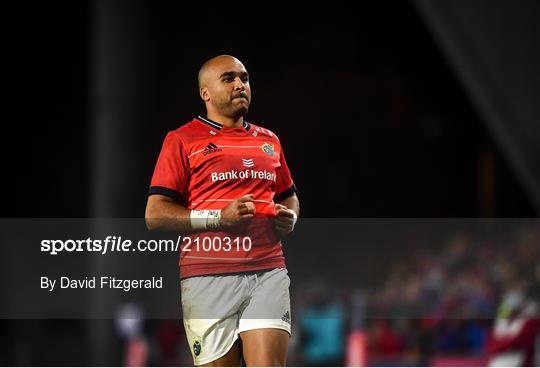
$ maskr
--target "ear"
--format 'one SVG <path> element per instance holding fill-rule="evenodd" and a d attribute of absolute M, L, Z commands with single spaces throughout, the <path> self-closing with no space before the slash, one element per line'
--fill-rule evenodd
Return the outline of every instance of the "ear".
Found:
<path fill-rule="evenodd" d="M 204 87 L 200 88 L 200 97 L 206 102 L 208 102 L 210 99 L 210 95 L 207 87 Z"/>

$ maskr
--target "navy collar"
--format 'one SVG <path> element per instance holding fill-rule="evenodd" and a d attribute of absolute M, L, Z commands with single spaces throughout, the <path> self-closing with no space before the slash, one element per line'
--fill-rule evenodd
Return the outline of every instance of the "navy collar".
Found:
<path fill-rule="evenodd" d="M 223 128 L 222 124 L 212 120 L 207 117 L 208 116 L 202 115 L 198 115 L 196 118 L 202 122 L 213 127 L 214 128 L 220 130 Z M 247 131 L 249 131 L 250 127 L 250 125 L 247 121 L 243 120 L 243 128 Z"/>

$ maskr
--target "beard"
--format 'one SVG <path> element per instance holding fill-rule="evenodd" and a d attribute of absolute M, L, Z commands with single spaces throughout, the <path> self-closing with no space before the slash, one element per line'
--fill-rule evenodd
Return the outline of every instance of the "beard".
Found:
<path fill-rule="evenodd" d="M 243 117 L 246 115 L 247 115 L 249 108 L 249 104 L 245 104 L 247 105 L 242 105 L 234 107 L 233 108 L 234 112 L 232 113 L 234 114 L 233 117 L 236 118 Z"/>
<path fill-rule="evenodd" d="M 247 115 L 249 108 L 249 99 L 247 103 L 237 103 L 233 100 L 223 100 L 216 104 L 218 111 L 225 116 L 231 117 L 236 119 Z"/>

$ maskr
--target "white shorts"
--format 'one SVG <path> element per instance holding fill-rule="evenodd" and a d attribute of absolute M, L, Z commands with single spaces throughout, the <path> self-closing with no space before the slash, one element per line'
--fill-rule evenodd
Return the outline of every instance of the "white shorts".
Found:
<path fill-rule="evenodd" d="M 225 355 L 231 348 L 242 332 L 255 329 L 266 328 L 273 328 L 285 330 L 291 335 L 291 321 L 289 287 L 290 283 L 287 270 L 282 267 L 267 271 L 244 273 L 239 274 L 192 277 L 181 281 L 181 290 L 184 327 L 195 365 L 201 365 L 209 363 Z"/>

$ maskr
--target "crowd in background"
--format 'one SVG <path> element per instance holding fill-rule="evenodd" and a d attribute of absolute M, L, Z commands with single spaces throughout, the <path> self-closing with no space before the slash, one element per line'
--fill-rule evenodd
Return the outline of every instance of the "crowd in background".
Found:
<path fill-rule="evenodd" d="M 365 332 L 367 365 L 434 365 L 438 357 L 461 357 L 469 365 L 493 363 L 508 350 L 527 350 L 526 354 L 536 354 L 536 360 L 540 352 L 533 352 L 535 343 L 540 344 L 538 304 L 540 297 L 540 227 L 528 224 L 508 234 L 492 236 L 479 236 L 464 232 L 454 235 L 441 246 L 418 248 L 408 258 L 395 261 L 389 267 L 383 284 L 364 293 L 365 307 L 363 311 L 364 319 L 361 326 L 355 326 Z M 318 365 L 345 365 L 346 349 L 345 336 L 351 332 L 351 322 L 358 311 L 351 307 L 351 294 L 341 294 L 326 286 L 311 291 L 311 301 L 304 305 L 298 317 L 301 334 L 300 344 L 294 348 L 302 352 L 299 364 Z M 494 331 L 502 328 L 497 322 L 505 323 L 513 319 L 530 321 L 512 336 Z M 329 348 L 330 341 L 334 341 L 338 348 Z M 506 365 L 514 365 L 509 361 L 504 361 Z"/>

